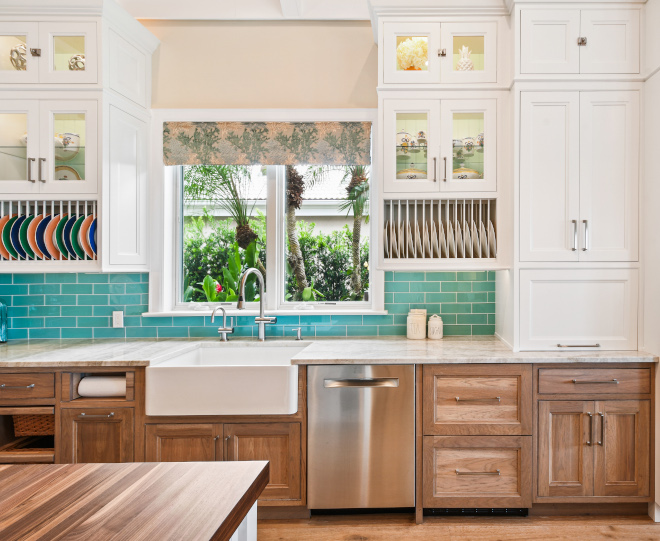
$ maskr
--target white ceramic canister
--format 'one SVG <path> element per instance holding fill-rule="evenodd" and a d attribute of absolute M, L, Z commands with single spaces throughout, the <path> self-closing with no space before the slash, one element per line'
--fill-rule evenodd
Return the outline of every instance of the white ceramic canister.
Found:
<path fill-rule="evenodd" d="M 426 338 L 426 317 L 421 314 L 409 314 L 407 318 L 407 338 L 410 339 L 417 339 L 417 340 Z"/>
<path fill-rule="evenodd" d="M 435 314 L 430 317 L 428 324 L 428 338 L 434 340 L 438 340 L 443 338 L 443 322 L 441 317 Z"/>

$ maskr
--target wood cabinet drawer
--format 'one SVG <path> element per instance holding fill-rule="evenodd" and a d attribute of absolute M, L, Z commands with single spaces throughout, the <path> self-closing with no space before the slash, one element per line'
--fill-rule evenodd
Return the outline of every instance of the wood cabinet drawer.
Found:
<path fill-rule="evenodd" d="M 480 366 L 425 366 L 423 372 L 423 413 L 424 435 L 518 435 L 531 434 L 531 401 L 532 397 L 531 378 L 531 365 L 484 365 Z"/>
<path fill-rule="evenodd" d="M 651 392 L 651 382 L 650 369 L 644 368 L 636 369 L 620 368 L 566 368 L 559 369 L 551 368 L 547 369 L 541 368 L 539 372 L 539 394 L 647 394 Z"/>
<path fill-rule="evenodd" d="M 426 436 L 423 442 L 423 506 L 427 508 L 442 507 L 531 507 L 531 464 L 532 440 L 531 436 L 511 436 L 489 437 L 470 436 L 450 437 L 434 437 Z"/>
<path fill-rule="evenodd" d="M 22 399 L 51 398 L 55 396 L 55 377 L 54 373 L 5 373 L 0 375 L 0 400 L 13 399 Z"/>

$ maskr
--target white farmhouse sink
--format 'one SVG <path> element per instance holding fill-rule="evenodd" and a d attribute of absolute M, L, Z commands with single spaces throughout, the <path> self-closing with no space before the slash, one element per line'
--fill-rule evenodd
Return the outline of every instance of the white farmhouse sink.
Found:
<path fill-rule="evenodd" d="M 294 414 L 298 408 L 298 367 L 291 364 L 291 358 L 304 349 L 306 345 L 226 344 L 211 344 L 205 343 L 192 350 L 147 367 L 146 372 L 146 415 L 257 415 Z"/>

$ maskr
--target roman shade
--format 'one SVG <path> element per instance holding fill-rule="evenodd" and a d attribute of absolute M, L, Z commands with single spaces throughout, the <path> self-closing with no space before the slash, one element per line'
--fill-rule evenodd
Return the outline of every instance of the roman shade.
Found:
<path fill-rule="evenodd" d="M 163 129 L 164 165 L 249 165 L 253 164 L 270 165 L 371 165 L 371 122 L 165 122 Z"/>

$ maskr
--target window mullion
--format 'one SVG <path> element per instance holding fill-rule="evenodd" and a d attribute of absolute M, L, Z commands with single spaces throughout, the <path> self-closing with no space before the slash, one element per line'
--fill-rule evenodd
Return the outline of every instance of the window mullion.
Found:
<path fill-rule="evenodd" d="M 278 308 L 279 300 L 282 296 L 281 287 L 279 280 L 278 254 L 285 252 L 280 252 L 281 244 L 281 230 L 282 212 L 280 208 L 280 202 L 281 196 L 279 166 L 267 166 L 267 197 L 266 218 L 267 222 L 266 237 L 266 287 L 267 291 L 266 300 L 266 308 L 269 310 L 274 310 Z"/>

